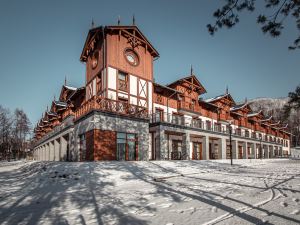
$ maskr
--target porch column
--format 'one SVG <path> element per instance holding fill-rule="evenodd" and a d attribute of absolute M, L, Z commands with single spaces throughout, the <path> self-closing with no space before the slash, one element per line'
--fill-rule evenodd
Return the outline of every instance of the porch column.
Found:
<path fill-rule="evenodd" d="M 49 146 L 49 161 L 53 161 L 54 159 L 54 145 L 52 141 L 50 141 Z"/>
<path fill-rule="evenodd" d="M 49 143 L 47 143 L 46 146 L 44 153 L 44 159 L 42 160 L 47 161 L 48 161 L 49 153 Z"/>
<path fill-rule="evenodd" d="M 202 140 L 203 140 L 203 159 L 208 160 L 209 160 L 209 136 L 204 136 Z"/>
<path fill-rule="evenodd" d="M 190 135 L 187 131 L 187 133 L 183 135 L 183 142 L 182 144 L 183 146 L 182 145 L 183 149 L 182 147 L 183 153 L 182 151 L 183 155 L 183 159 L 187 160 L 190 159 Z"/>
<path fill-rule="evenodd" d="M 280 146 L 276 147 L 279 149 L 279 153 L 282 158 L 283 155 L 283 151 L 282 147 L 278 147 Z"/>
<path fill-rule="evenodd" d="M 248 145 L 246 141 L 243 143 L 243 159 L 248 159 L 248 153 L 247 149 Z"/>
<path fill-rule="evenodd" d="M 159 132 L 159 147 L 158 151 L 160 151 L 156 154 L 159 156 L 159 160 L 163 160 L 168 159 L 167 142 L 167 141 L 165 137 L 165 131 L 162 129 L 160 129 Z"/>
<path fill-rule="evenodd" d="M 264 158 L 269 158 L 269 151 L 267 145 L 263 145 L 264 153 Z"/>
<path fill-rule="evenodd" d="M 63 136 L 61 137 L 60 138 L 60 145 L 59 160 L 62 161 L 66 161 L 67 147 L 67 142 Z"/>
<path fill-rule="evenodd" d="M 236 140 L 237 141 L 232 141 L 232 158 L 234 159 L 238 159 L 238 141 Z"/>
<path fill-rule="evenodd" d="M 54 142 L 54 151 L 55 149 L 54 157 L 54 161 L 59 161 L 60 159 L 60 153 L 59 155 L 60 147 L 60 142 L 56 139 Z"/>
<path fill-rule="evenodd" d="M 253 143 L 254 159 L 255 157 L 255 159 L 259 158 L 258 155 L 259 157 L 258 150 L 257 149 L 259 145 L 255 143 Z"/>
<path fill-rule="evenodd" d="M 219 139 L 218 142 L 218 153 L 219 157 L 217 158 L 222 159 L 226 159 L 226 138 L 223 137 Z"/>
<path fill-rule="evenodd" d="M 270 158 L 274 158 L 274 154 L 273 149 L 271 145 L 267 146 L 269 147 L 270 157 Z"/>

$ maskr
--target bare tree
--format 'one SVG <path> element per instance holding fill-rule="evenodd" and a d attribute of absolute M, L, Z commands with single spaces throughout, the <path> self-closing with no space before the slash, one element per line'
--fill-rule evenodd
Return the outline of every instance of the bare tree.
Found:
<path fill-rule="evenodd" d="M 0 159 L 4 159 L 9 160 L 12 158 L 21 158 L 25 156 L 24 151 L 27 146 L 27 144 L 31 130 L 31 124 L 26 114 L 23 110 L 16 109 L 13 115 L 11 114 L 9 110 L 5 108 L 0 105 Z"/>
<path fill-rule="evenodd" d="M 30 133 L 31 129 L 31 124 L 26 114 L 23 110 L 17 108 L 14 113 L 13 133 L 14 139 L 13 138 L 14 152 L 14 156 L 17 158 L 24 157 L 24 154 L 26 139 Z"/>
<path fill-rule="evenodd" d="M 287 20 L 294 20 L 297 29 L 300 33 L 300 0 L 264 0 L 265 3 L 264 10 L 261 14 L 257 15 L 257 22 L 261 27 L 262 32 L 267 33 L 271 35 L 271 37 L 278 37 L 284 29 L 284 25 Z M 240 20 L 240 12 L 245 11 L 252 12 L 256 10 L 256 7 L 259 1 L 255 0 L 225 0 L 223 6 L 216 10 L 213 14 L 216 20 L 213 24 L 208 24 L 207 27 L 210 34 L 213 35 L 215 32 L 224 27 L 231 28 L 237 24 Z M 300 34 L 289 47 L 289 50 L 300 49 Z"/>
<path fill-rule="evenodd" d="M 11 145 L 11 134 L 12 120 L 10 112 L 8 109 L 4 108 L 0 105 L 0 148 L 0 158 L 9 160 L 8 159 L 10 158 L 12 146 Z"/>

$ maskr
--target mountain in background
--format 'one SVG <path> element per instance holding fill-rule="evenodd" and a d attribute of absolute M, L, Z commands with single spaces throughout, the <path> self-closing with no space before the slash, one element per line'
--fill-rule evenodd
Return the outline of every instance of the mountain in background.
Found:
<path fill-rule="evenodd" d="M 284 105 L 288 102 L 289 98 L 288 97 L 276 98 L 268 98 L 262 97 L 260 98 L 256 98 L 248 101 L 253 111 L 257 111 L 262 110 L 265 115 L 268 116 L 272 115 L 275 119 L 279 119 L 282 117 L 283 109 Z"/>

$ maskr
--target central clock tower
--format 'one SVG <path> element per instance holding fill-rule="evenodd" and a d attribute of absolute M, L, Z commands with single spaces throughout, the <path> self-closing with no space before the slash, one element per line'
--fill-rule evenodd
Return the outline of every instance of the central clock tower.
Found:
<path fill-rule="evenodd" d="M 158 53 L 138 28 L 137 26 L 100 26 L 89 31 L 80 59 L 80 60 L 86 64 L 86 102 L 94 96 L 98 96 L 116 101 L 128 102 L 130 104 L 147 108 L 149 112 L 152 112 L 153 72 L 153 62 L 159 55 Z"/>

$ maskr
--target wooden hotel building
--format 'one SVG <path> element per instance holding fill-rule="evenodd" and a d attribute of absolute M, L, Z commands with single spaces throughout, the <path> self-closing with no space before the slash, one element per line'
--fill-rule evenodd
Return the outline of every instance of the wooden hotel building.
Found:
<path fill-rule="evenodd" d="M 65 82 L 61 89 L 59 99 L 53 101 L 35 127 L 35 140 L 34 157 L 38 160 L 65 161 L 124 160 L 182 160 L 223 159 L 230 158 L 229 125 L 232 129 L 232 147 L 234 159 L 261 158 L 268 158 L 286 155 L 290 154 L 290 135 L 286 130 L 287 126 L 275 120 L 271 117 L 266 118 L 262 112 L 253 112 L 248 102 L 237 104 L 228 92 L 214 98 L 203 100 L 202 95 L 207 91 L 193 72 L 168 85 L 159 84 L 154 82 L 153 73 L 153 63 L 160 55 L 143 34 L 137 26 L 121 26 L 101 26 L 89 30 L 80 58 L 86 67 L 86 81 L 83 87 L 71 87 Z"/>

